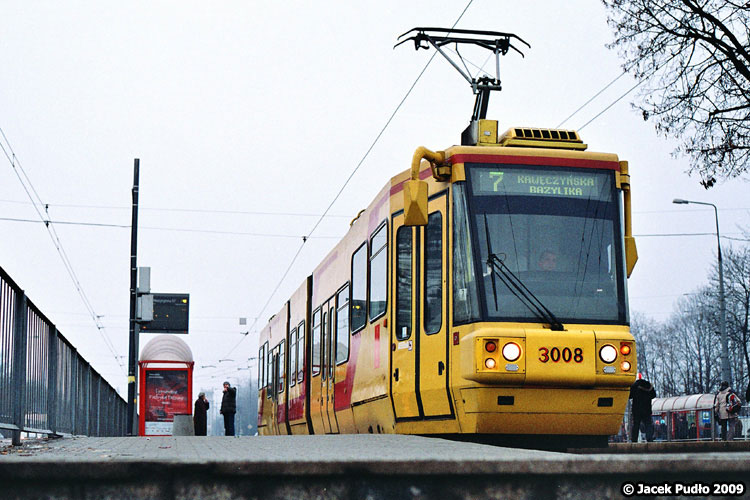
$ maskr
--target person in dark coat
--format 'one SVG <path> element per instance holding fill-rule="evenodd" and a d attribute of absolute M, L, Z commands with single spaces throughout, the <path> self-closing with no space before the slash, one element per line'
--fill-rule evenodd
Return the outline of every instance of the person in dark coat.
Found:
<path fill-rule="evenodd" d="M 200 392 L 194 406 L 194 412 L 193 416 L 195 436 L 207 436 L 207 411 L 209 407 L 209 403 L 204 392 Z"/>
<path fill-rule="evenodd" d="M 228 381 L 223 382 L 223 393 L 220 411 L 224 418 L 225 434 L 227 436 L 235 436 L 234 421 L 236 410 L 236 388 L 232 387 Z"/>
<path fill-rule="evenodd" d="M 631 438 L 631 442 L 638 442 L 640 423 L 644 423 L 646 439 L 649 442 L 653 441 L 653 425 L 651 416 L 652 412 L 651 405 L 652 399 L 656 397 L 656 393 L 654 388 L 650 382 L 644 379 L 640 378 L 631 386 L 629 398 L 632 399 L 631 414 L 632 427 Z"/>

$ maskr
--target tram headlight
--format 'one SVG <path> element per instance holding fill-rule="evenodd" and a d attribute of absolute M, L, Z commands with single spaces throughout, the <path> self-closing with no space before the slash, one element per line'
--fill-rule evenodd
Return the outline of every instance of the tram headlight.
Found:
<path fill-rule="evenodd" d="M 495 368 L 497 364 L 495 360 L 492 358 L 487 358 L 484 363 L 486 368 L 491 370 Z"/>
<path fill-rule="evenodd" d="M 602 361 L 608 364 L 612 363 L 616 360 L 618 352 L 616 348 L 609 344 L 605 344 L 607 345 L 602 346 L 600 350 L 599 355 Z"/>
<path fill-rule="evenodd" d="M 631 363 L 627 361 L 623 361 L 621 364 L 621 368 L 623 372 L 627 372 L 630 371 L 631 367 Z"/>
<path fill-rule="evenodd" d="M 521 348 L 517 344 L 513 342 L 509 342 L 503 346 L 502 351 L 503 356 L 507 361 L 512 362 L 516 360 L 520 357 L 521 353 Z"/>

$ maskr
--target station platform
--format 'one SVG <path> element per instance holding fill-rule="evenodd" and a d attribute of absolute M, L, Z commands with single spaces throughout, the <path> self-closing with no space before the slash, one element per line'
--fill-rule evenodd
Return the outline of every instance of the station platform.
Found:
<path fill-rule="evenodd" d="M 578 453 L 565 453 L 506 448 L 425 437 L 396 435 L 335 435 L 329 436 L 231 437 L 176 437 L 68 438 L 26 442 L 22 447 L 0 447 L 0 485 L 2 498 L 111 499 L 176 499 L 191 498 L 224 499 L 425 499 L 625 498 L 623 491 L 656 485 L 670 488 L 691 486 L 713 488 L 714 483 L 731 484 L 736 498 L 750 498 L 750 448 L 732 445 L 733 451 L 727 451 L 722 443 L 712 443 L 716 450 L 659 452 L 643 447 L 643 452 L 610 453 L 611 449 Z"/>

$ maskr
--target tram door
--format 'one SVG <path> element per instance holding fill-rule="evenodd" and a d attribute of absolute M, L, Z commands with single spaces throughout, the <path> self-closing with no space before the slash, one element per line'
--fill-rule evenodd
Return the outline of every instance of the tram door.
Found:
<path fill-rule="evenodd" d="M 314 311 L 312 319 L 310 346 L 310 370 L 307 375 L 309 381 L 310 395 L 310 415 L 314 434 L 322 434 L 328 432 L 324 423 L 328 418 L 324 418 L 325 398 L 324 389 L 325 387 L 321 372 L 321 345 L 323 324 L 322 319 L 324 309 L 319 308 Z"/>
<path fill-rule="evenodd" d="M 279 376 L 279 346 L 277 346 L 272 350 L 271 367 L 272 381 L 270 389 L 271 391 L 271 402 L 272 416 L 271 421 L 272 435 L 279 435 L 279 423 L 278 419 L 279 415 L 279 402 L 281 383 L 282 383 Z"/>
<path fill-rule="evenodd" d="M 326 302 L 323 308 L 324 313 L 323 320 L 323 364 L 322 362 L 323 400 L 324 426 L 327 433 L 339 433 L 338 425 L 335 413 L 334 399 L 335 387 L 335 339 L 336 335 L 335 320 L 335 301 L 333 298 Z"/>
<path fill-rule="evenodd" d="M 448 389 L 448 361 L 447 292 L 447 227 L 447 193 L 428 201 L 428 223 L 421 231 L 421 239 L 419 257 L 419 327 L 419 390 L 424 417 L 450 416 L 452 412 Z"/>
<path fill-rule="evenodd" d="M 402 212 L 393 218 L 393 252 L 391 260 L 395 278 L 391 282 L 394 305 L 393 329 L 391 327 L 391 388 L 394 410 L 397 419 L 421 417 L 420 404 L 418 400 L 418 383 L 416 369 L 417 337 L 414 333 L 416 322 L 415 313 L 417 301 L 415 296 L 417 268 L 416 249 L 417 238 L 422 228 L 403 226 L 404 216 Z"/>

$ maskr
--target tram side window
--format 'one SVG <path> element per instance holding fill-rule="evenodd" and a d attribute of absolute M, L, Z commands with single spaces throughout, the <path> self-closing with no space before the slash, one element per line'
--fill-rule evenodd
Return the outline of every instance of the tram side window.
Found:
<path fill-rule="evenodd" d="M 425 232 L 425 281 L 424 285 L 425 295 L 425 303 L 424 308 L 425 312 L 424 325 L 426 334 L 433 334 L 438 332 L 442 324 L 442 239 L 442 213 L 434 212 L 428 216 L 428 222 Z"/>
<path fill-rule="evenodd" d="M 305 340 L 304 333 L 305 323 L 303 320 L 299 325 L 297 329 L 297 347 L 298 369 L 297 379 L 300 384 L 304 382 L 305 358 Z"/>
<path fill-rule="evenodd" d="M 409 338 L 411 333 L 412 307 L 412 227 L 403 226 L 398 229 L 396 237 L 397 254 L 396 259 L 396 336 L 398 340 L 404 340 Z"/>
<path fill-rule="evenodd" d="M 321 365 L 323 366 L 322 375 L 324 381 L 327 377 L 327 372 L 326 367 L 330 365 L 330 354 L 331 353 L 327 352 L 330 344 L 330 334 L 331 332 L 329 322 L 330 317 L 328 312 L 324 308 L 322 315 L 322 323 L 323 341 L 321 357 Z"/>
<path fill-rule="evenodd" d="M 284 384 L 285 376 L 284 378 L 285 368 L 285 343 L 282 339 L 279 346 L 279 360 L 278 367 L 279 387 L 278 392 L 280 393 L 284 392 Z"/>
<path fill-rule="evenodd" d="M 347 285 L 338 293 L 337 298 L 336 331 L 336 364 L 338 365 L 347 361 L 349 357 L 350 338 L 349 337 L 349 286 Z"/>
<path fill-rule="evenodd" d="M 319 309 L 313 314 L 312 325 L 312 375 L 314 376 L 320 374 L 320 362 L 321 340 L 321 310 Z"/>
<path fill-rule="evenodd" d="M 266 379 L 269 389 L 267 392 L 267 397 L 270 398 L 272 397 L 273 389 L 273 379 L 274 381 L 273 372 L 273 361 L 275 349 L 267 353 L 269 354 L 267 355 L 266 372 Z"/>
<path fill-rule="evenodd" d="M 290 377 L 290 381 L 289 383 L 290 387 L 295 386 L 297 381 L 297 365 L 298 361 L 297 354 L 297 339 L 296 328 L 290 332 L 289 342 L 290 342 L 289 348 L 290 370 L 289 369 Z"/>
<path fill-rule="evenodd" d="M 262 345 L 259 351 L 258 362 L 258 385 L 259 389 L 265 388 L 265 375 L 266 355 L 267 343 Z"/>
<path fill-rule="evenodd" d="M 351 332 L 355 333 L 362 329 L 366 324 L 367 264 L 367 244 L 365 243 L 352 255 L 351 280 L 352 296 L 350 306 L 350 312 Z"/>
<path fill-rule="evenodd" d="M 385 313 L 387 296 L 386 294 L 387 282 L 387 227 L 384 223 L 374 234 L 371 238 L 370 247 L 370 289 L 369 316 L 370 322 Z"/>

